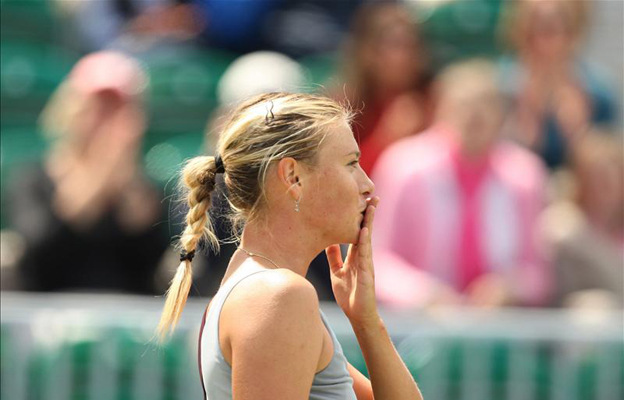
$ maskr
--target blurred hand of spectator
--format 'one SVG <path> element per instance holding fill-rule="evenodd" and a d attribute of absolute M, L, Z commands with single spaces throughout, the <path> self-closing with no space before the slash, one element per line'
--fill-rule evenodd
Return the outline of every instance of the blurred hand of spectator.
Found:
<path fill-rule="evenodd" d="M 119 99 L 101 94 L 90 100 L 98 104 L 90 115 L 84 114 L 82 126 L 89 131 L 84 133 L 86 141 L 80 147 L 66 150 L 51 159 L 52 176 L 57 188 L 54 200 L 55 207 L 61 217 L 76 226 L 89 226 L 100 217 L 110 204 L 124 198 L 121 194 L 135 181 L 137 157 L 144 127 L 142 114 L 132 105 L 119 103 Z"/>
<path fill-rule="evenodd" d="M 570 141 L 575 139 L 584 132 L 590 122 L 591 112 L 589 101 L 583 90 L 567 70 L 556 70 L 546 67 L 538 67 L 537 70 L 531 70 L 523 90 L 519 95 L 517 110 L 518 116 L 518 138 L 526 147 L 534 148 L 541 145 L 542 137 L 543 122 L 549 115 L 553 115 L 565 136 L 566 140 Z"/>
<path fill-rule="evenodd" d="M 517 301 L 509 279 L 505 279 L 500 275 L 492 273 L 485 273 L 474 280 L 466 289 L 466 301 L 468 305 L 484 308 L 494 308 L 512 305 Z"/>

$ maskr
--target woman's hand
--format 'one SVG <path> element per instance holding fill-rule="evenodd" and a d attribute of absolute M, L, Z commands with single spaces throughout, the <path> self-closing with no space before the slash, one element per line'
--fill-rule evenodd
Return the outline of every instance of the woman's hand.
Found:
<path fill-rule="evenodd" d="M 371 323 L 377 323 L 379 319 L 376 302 L 374 282 L 374 272 L 371 241 L 373 219 L 376 207 L 379 201 L 377 196 L 369 200 L 358 238 L 357 244 L 350 244 L 345 262 L 342 261 L 339 244 L 333 245 L 327 248 L 326 252 L 330 267 L 333 292 L 338 304 L 353 325 L 365 326 Z"/>
<path fill-rule="evenodd" d="M 410 373 L 394 347 L 387 330 L 377 311 L 374 283 L 374 273 L 371 244 L 372 225 L 375 211 L 379 198 L 375 197 L 369 201 L 358 237 L 358 243 L 350 245 L 346 260 L 343 263 L 338 244 L 326 248 L 330 268 L 333 291 L 338 304 L 349 319 L 363 354 L 371 380 L 372 394 L 369 388 L 360 389 L 358 396 L 365 398 L 374 398 L 390 400 L 407 399 L 422 400 L 422 396 Z"/>

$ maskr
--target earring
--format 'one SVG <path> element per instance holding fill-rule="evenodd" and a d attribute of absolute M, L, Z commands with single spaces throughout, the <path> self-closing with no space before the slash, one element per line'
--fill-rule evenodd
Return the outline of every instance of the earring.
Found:
<path fill-rule="evenodd" d="M 300 210 L 299 206 L 300 200 L 301 199 L 299 199 L 295 201 L 295 209 L 294 207 L 295 212 L 299 212 Z"/>

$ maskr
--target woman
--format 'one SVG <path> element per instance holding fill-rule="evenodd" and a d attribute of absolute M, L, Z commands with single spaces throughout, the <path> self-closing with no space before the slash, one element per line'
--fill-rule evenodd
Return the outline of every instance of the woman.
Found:
<path fill-rule="evenodd" d="M 517 0 L 506 3 L 504 17 L 501 21 L 501 35 L 517 54 L 512 58 L 506 56 L 501 63 L 501 84 L 513 106 L 507 126 L 507 134 L 539 155 L 551 169 L 561 168 L 569 162 L 570 148 L 585 135 L 590 125 L 610 126 L 615 122 L 615 98 L 604 76 L 578 55 L 588 23 L 591 3 L 579 0 L 554 1 L 550 0 Z"/>
<path fill-rule="evenodd" d="M 40 291 L 97 291 L 153 294 L 158 292 L 155 281 L 158 263 L 168 244 L 167 238 L 158 222 L 163 216 L 162 199 L 143 171 L 139 160 L 145 127 L 145 116 L 142 99 L 147 82 L 146 74 L 137 61 L 120 53 L 109 51 L 88 54 L 78 62 L 47 105 L 42 115 L 42 129 L 54 138 L 54 143 L 43 161 L 23 170 L 16 176 L 10 192 L 10 212 L 13 227 L 25 238 L 26 248 L 18 267 L 24 289 Z"/>
<path fill-rule="evenodd" d="M 384 2 L 377 2 L 362 7 L 354 17 L 350 34 L 345 47 L 343 68 L 344 86 L 339 88 L 338 92 L 347 96 L 351 103 L 363 108 L 361 113 L 357 115 L 353 127 L 362 152 L 361 165 L 364 171 L 370 175 L 378 158 L 385 148 L 397 140 L 419 132 L 429 125 L 432 115 L 429 91 L 430 75 L 427 70 L 426 55 L 410 11 L 400 4 Z"/>
<path fill-rule="evenodd" d="M 201 238 L 205 236 L 214 247 L 219 245 L 208 223 L 208 211 L 217 174 L 223 172 L 236 222 L 244 222 L 240 245 L 231 260 L 221 286 L 207 310 L 200 338 L 200 370 L 206 395 L 212 400 L 227 399 L 379 399 L 422 399 L 416 384 L 395 350 L 377 310 L 374 291 L 374 276 L 371 253 L 371 227 L 378 198 L 372 197 L 374 185 L 358 165 L 359 151 L 350 128 L 351 113 L 332 100 L 320 96 L 276 93 L 257 96 L 235 109 L 221 136 L 216 157 L 199 157 L 191 160 L 183 171 L 184 184 L 189 188 L 187 225 L 180 239 L 181 263 L 172 282 L 159 326 L 160 333 L 164 334 L 178 321 L 191 281 L 191 261 Z M 334 334 L 320 311 L 316 293 L 305 277 L 310 262 L 322 249 L 326 249 L 331 271 L 333 289 L 337 302 L 349 319 L 359 342 L 371 377 L 369 381 L 346 361 Z M 343 261 L 337 243 L 351 243 L 347 259 Z"/>

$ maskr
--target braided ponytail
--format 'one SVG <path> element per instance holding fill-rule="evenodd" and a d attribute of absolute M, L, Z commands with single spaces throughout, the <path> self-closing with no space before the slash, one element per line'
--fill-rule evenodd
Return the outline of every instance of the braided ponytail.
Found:
<path fill-rule="evenodd" d="M 179 247 L 183 255 L 166 295 L 166 300 L 159 324 L 156 330 L 161 340 L 176 326 L 186 302 L 192 281 L 192 275 L 191 262 L 199 243 L 203 238 L 207 240 L 211 247 L 218 250 L 219 246 L 218 239 L 214 232 L 208 213 L 211 203 L 211 195 L 215 187 L 217 170 L 214 157 L 203 156 L 190 159 L 182 171 L 182 179 L 184 186 L 188 189 L 187 200 L 189 208 L 186 218 L 186 226 L 179 240 Z"/>

